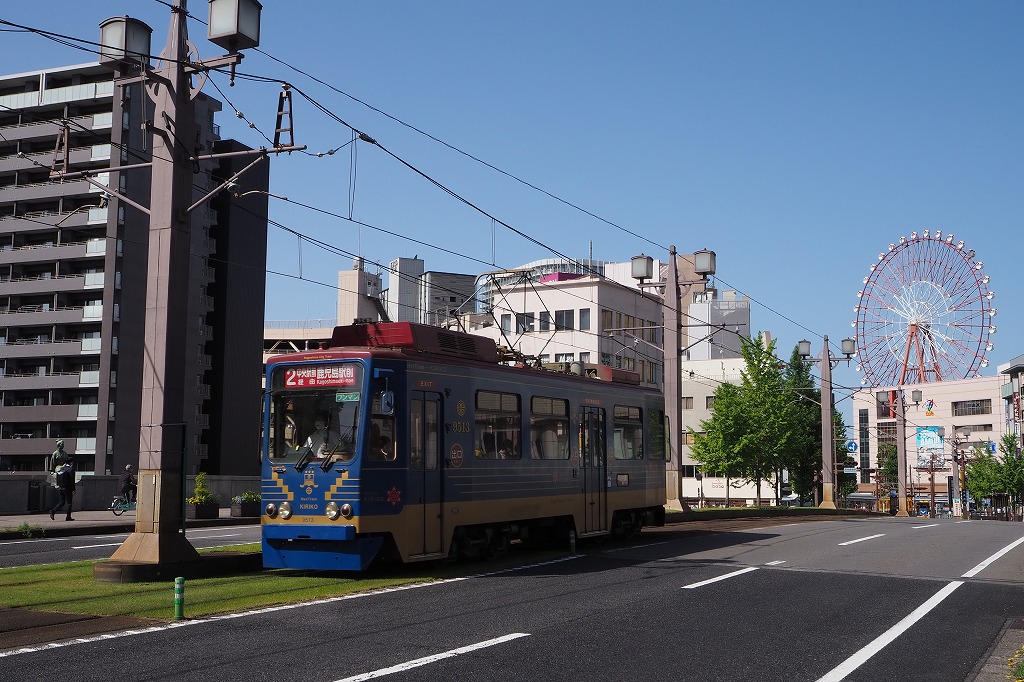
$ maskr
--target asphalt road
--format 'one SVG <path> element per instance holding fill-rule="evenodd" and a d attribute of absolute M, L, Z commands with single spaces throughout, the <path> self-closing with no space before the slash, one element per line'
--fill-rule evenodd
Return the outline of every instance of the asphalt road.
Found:
<path fill-rule="evenodd" d="M 0 678 L 26 682 L 62 677 L 96 679 L 126 660 L 133 680 L 287 679 L 320 682 L 384 679 L 396 682 L 415 680 L 745 680 L 965 680 L 1010 619 L 1024 616 L 1024 529 L 1020 524 L 872 518 L 805 522 L 718 533 L 699 532 L 682 524 L 644 533 L 630 543 L 581 544 L 579 555 L 548 563 L 488 574 L 485 563 L 474 577 L 160 627 L 116 637 L 104 636 L 0 655 Z"/>
<path fill-rule="evenodd" d="M 0 568 L 68 562 L 73 561 L 107 559 L 122 543 L 129 533 L 85 535 L 65 537 L 6 540 L 0 543 Z M 186 534 L 192 545 L 199 549 L 260 542 L 260 524 L 242 526 L 229 526 L 189 529 Z"/>

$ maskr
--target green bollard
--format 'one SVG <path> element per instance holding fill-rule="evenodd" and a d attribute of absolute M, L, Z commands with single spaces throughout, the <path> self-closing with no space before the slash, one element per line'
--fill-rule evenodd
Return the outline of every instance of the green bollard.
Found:
<path fill-rule="evenodd" d="M 183 620 L 184 598 L 184 583 L 185 579 L 182 577 L 176 577 L 174 583 L 174 620 Z"/>

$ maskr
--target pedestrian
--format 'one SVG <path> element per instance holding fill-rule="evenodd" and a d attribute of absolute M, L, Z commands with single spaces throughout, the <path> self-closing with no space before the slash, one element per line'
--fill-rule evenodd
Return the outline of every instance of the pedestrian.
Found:
<path fill-rule="evenodd" d="M 66 461 L 61 468 L 56 474 L 56 480 L 60 497 L 59 503 L 51 509 L 49 513 L 51 520 L 55 518 L 55 513 L 63 509 L 67 503 L 66 521 L 73 521 L 72 515 L 72 503 L 76 488 L 75 481 L 74 460 L 72 456 L 67 455 Z"/>

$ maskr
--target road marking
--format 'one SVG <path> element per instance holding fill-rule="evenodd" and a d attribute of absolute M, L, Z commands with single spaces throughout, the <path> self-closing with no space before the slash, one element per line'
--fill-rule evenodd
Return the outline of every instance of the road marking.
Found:
<path fill-rule="evenodd" d="M 604 554 L 628 551 L 635 549 L 646 548 L 661 545 L 668 544 L 667 540 L 659 542 L 653 542 L 644 544 L 632 545 L 625 547 L 608 549 L 603 551 Z"/>
<path fill-rule="evenodd" d="M 778 565 L 783 564 L 786 562 L 783 560 L 777 560 L 775 561 L 769 562 L 764 565 L 769 566 L 774 566 Z"/>
<path fill-rule="evenodd" d="M 509 567 L 462 577 L 444 579 L 430 582 L 396 586 L 365 592 L 354 593 L 289 604 L 284 604 L 191 620 L 177 621 L 152 627 L 107 633 L 92 636 L 54 642 L 4 651 L 0 651 L 0 659 L 7 657 L 32 653 L 75 645 L 92 643 L 112 639 L 150 633 L 155 633 L 178 628 L 259 615 L 357 599 L 361 599 L 410 590 L 431 588 L 474 579 L 489 577 L 558 564 L 581 558 L 585 555 L 574 555 L 526 565 Z"/>
<path fill-rule="evenodd" d="M 195 539 L 210 539 L 215 538 L 236 537 L 242 534 L 238 533 L 235 533 L 233 534 L 205 535 L 199 535 L 189 534 L 188 538 Z"/>
<path fill-rule="evenodd" d="M 79 546 L 72 546 L 71 549 L 78 550 L 84 549 L 104 547 L 119 546 L 124 543 L 118 542 L 114 543 L 110 543 L 89 545 Z"/>
<path fill-rule="evenodd" d="M 919 526 L 913 526 L 912 529 L 919 529 L 926 528 L 937 527 L 941 524 L 934 523 L 934 524 L 923 525 Z"/>
<path fill-rule="evenodd" d="M 335 682 L 360 682 L 408 670 L 448 658 L 490 647 L 530 635 L 526 633 L 511 633 L 511 634 L 433 655 L 417 659 L 386 668 L 340 679 Z"/>
<path fill-rule="evenodd" d="M 838 546 L 852 545 L 853 544 L 872 539 L 882 537 L 886 534 L 877 534 L 849 541 L 841 543 L 838 543 Z"/>
<path fill-rule="evenodd" d="M 718 577 L 683 586 L 682 589 L 693 589 L 717 582 L 723 580 L 753 571 L 758 570 L 758 567 L 750 567 L 742 569 Z"/>
<path fill-rule="evenodd" d="M 840 682 L 860 666 L 903 633 L 909 629 L 959 587 L 964 581 L 955 581 L 950 583 L 894 626 L 848 658 L 838 666 L 819 679 L 818 682 Z"/>
<path fill-rule="evenodd" d="M 1024 537 L 1021 538 L 1000 550 L 961 576 L 961 577 L 966 578 L 973 577 L 989 566 L 993 562 L 1017 546 L 1024 542 Z"/>

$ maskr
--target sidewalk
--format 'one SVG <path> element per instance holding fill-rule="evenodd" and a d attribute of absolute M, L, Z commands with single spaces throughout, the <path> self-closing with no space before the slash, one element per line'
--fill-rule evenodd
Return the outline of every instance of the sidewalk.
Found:
<path fill-rule="evenodd" d="M 6 515 L 0 515 L 0 542 L 6 540 L 23 539 L 27 537 L 25 527 L 32 533 L 30 537 L 65 537 L 90 534 L 133 532 L 135 528 L 136 514 L 134 510 L 126 512 L 118 517 L 108 510 L 72 511 L 73 521 L 66 521 L 64 512 L 58 513 L 52 521 L 48 512 Z M 195 528 L 230 525 L 253 525 L 261 523 L 259 517 L 230 517 L 230 508 L 220 508 L 220 516 L 216 519 L 187 520 L 186 528 Z"/>

